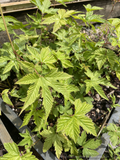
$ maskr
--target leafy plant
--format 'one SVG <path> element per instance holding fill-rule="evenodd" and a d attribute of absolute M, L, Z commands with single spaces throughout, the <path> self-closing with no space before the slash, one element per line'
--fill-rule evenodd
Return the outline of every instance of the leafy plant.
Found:
<path fill-rule="evenodd" d="M 25 111 L 27 111 L 24 117 L 22 126 L 27 125 L 32 118 L 36 127 L 32 130 L 44 139 L 43 152 L 45 152 L 53 146 L 57 157 L 60 158 L 62 151 L 69 152 L 72 156 L 76 156 L 78 160 L 80 156 L 88 157 L 91 156 L 96 156 L 98 153 L 94 150 L 101 144 L 100 140 L 91 139 L 87 140 L 87 134 L 92 134 L 93 136 L 97 136 L 97 131 L 94 124 L 87 114 L 93 107 L 92 103 L 93 99 L 89 96 L 95 92 L 96 92 L 104 99 L 109 100 L 102 87 L 105 86 L 115 88 L 110 82 L 110 77 L 109 73 L 115 72 L 119 78 L 120 65 L 119 58 L 114 51 L 103 47 L 106 43 L 106 41 L 101 39 L 97 42 L 89 37 L 88 34 L 83 32 L 84 28 L 83 23 L 89 28 L 95 32 L 95 28 L 92 22 L 97 22 L 111 25 L 111 32 L 113 29 L 112 25 L 116 27 L 116 34 L 118 34 L 119 30 L 117 26 L 118 22 L 112 23 L 115 19 L 111 19 L 107 21 L 103 19 L 101 15 L 94 14 L 94 11 L 103 8 L 89 5 L 84 6 L 87 11 L 84 13 L 73 10 L 57 9 L 50 7 L 51 3 L 49 0 L 31 0 L 38 8 L 40 12 L 33 15 L 28 15 L 27 24 L 23 24 L 11 16 L 0 17 L 0 21 L 2 24 L 0 27 L 1 31 L 6 29 L 8 36 L 9 34 L 14 34 L 14 38 L 12 42 L 10 38 L 10 43 L 4 43 L 3 47 L 0 50 L 0 77 L 2 82 L 9 81 L 9 76 L 13 77 L 14 81 L 12 80 L 10 87 L 3 90 L 1 94 L 4 101 L 6 103 L 13 106 L 13 97 L 17 100 L 23 103 L 20 114 Z M 17 145 L 26 146 L 26 153 L 21 155 L 16 144 L 5 144 L 6 149 L 8 150 L 8 154 L 4 155 L 2 159 L 7 157 L 11 158 L 12 154 L 18 156 L 14 158 L 23 159 L 28 158 L 32 160 L 34 156 L 32 156 L 30 150 L 32 143 L 31 137 L 27 130 L 26 133 L 20 135 L 25 138 Z M 15 31 L 17 29 L 21 30 L 23 34 L 17 35 Z M 115 99 L 113 96 L 113 108 L 115 105 Z M 15 152 L 11 152 L 11 148 L 15 148 Z M 110 32 L 111 40 L 115 41 L 112 36 Z M 117 41 L 115 45 L 120 45 Z M 64 4 L 63 0 L 59 2 Z M 83 147 L 81 151 L 79 146 Z M 107 76 L 103 76 L 106 72 Z"/>

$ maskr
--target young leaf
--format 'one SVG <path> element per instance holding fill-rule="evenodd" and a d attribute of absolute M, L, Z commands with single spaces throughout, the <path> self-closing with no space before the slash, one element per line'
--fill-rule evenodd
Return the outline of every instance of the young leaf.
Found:
<path fill-rule="evenodd" d="M 100 10 L 103 9 L 103 8 L 95 6 L 92 7 L 89 3 L 88 5 L 84 5 L 85 8 L 87 12 L 96 10 Z"/>
<path fill-rule="evenodd" d="M 3 157 L 0 158 L 0 160 L 9 160 L 7 159 L 12 160 L 28 160 L 26 159 L 33 160 L 37 160 L 37 159 L 34 155 L 33 156 L 31 152 L 27 153 L 23 155 L 21 155 L 20 151 L 19 153 L 19 149 L 17 145 L 17 143 L 16 145 L 13 141 L 13 143 L 4 143 L 4 146 L 8 153 L 7 152 L 4 156 L 3 154 Z"/>
<path fill-rule="evenodd" d="M 80 132 L 79 126 L 83 127 L 83 129 L 87 132 L 92 134 L 96 136 L 96 133 L 94 125 L 91 119 L 85 116 L 85 112 L 86 114 L 92 107 L 92 106 L 88 104 L 88 105 L 84 103 L 81 103 L 79 99 L 78 98 L 75 102 L 75 114 L 71 116 L 65 115 L 60 116 L 60 119 L 58 119 L 57 130 L 58 132 L 61 131 L 72 138 L 76 144 L 76 142 L 79 136 Z"/>
<path fill-rule="evenodd" d="M 62 148 L 62 141 L 64 144 L 65 139 L 62 133 L 56 133 L 54 129 L 50 127 L 49 128 L 48 130 L 43 130 L 41 134 L 42 136 L 46 138 L 43 146 L 43 152 L 45 152 L 51 148 L 52 146 L 53 145 L 54 145 L 57 157 L 60 158 L 61 153 L 63 149 Z"/>
<path fill-rule="evenodd" d="M 2 91 L 2 98 L 4 102 L 12 106 L 13 106 L 13 105 L 8 95 L 9 89 L 6 89 Z"/>
<path fill-rule="evenodd" d="M 20 144 L 19 142 L 18 146 L 25 146 L 27 143 L 28 147 L 30 147 L 31 149 L 33 142 L 31 136 L 28 130 L 26 128 L 26 133 L 20 133 L 20 136 L 24 138 L 21 142 L 20 140 Z"/>
<path fill-rule="evenodd" d="M 88 93 L 92 87 L 100 94 L 100 96 L 107 100 L 108 100 L 108 99 L 105 94 L 100 85 L 98 84 L 106 85 L 104 86 L 109 86 L 116 89 L 116 87 L 115 87 L 108 81 L 104 78 L 100 78 L 100 73 L 96 71 L 97 72 L 91 72 L 88 68 L 86 73 L 85 74 L 91 79 L 89 80 L 85 80 L 86 86 L 86 93 Z"/>

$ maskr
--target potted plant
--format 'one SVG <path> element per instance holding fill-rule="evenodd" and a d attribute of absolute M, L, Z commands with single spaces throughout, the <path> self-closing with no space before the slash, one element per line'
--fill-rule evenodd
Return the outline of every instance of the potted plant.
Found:
<path fill-rule="evenodd" d="M 28 15 L 27 24 L 24 24 L 13 17 L 9 16 L 4 17 L 1 9 L 1 26 L 2 30 L 6 30 L 10 41 L 10 43 L 6 42 L 0 50 L 0 63 L 1 71 L 0 78 L 3 85 L 8 85 L 1 93 L 4 102 L 12 106 L 16 106 L 19 102 L 21 107 L 20 115 L 25 113 L 23 120 L 22 127 L 28 124 L 31 118 L 35 125 L 33 132 L 36 132 L 44 142 L 43 147 L 43 152 L 47 152 L 52 147 L 54 147 L 54 151 L 58 159 L 63 155 L 63 151 L 68 154 L 68 158 L 79 159 L 83 157 L 97 156 L 99 154 L 95 149 L 101 145 L 100 137 L 96 137 L 100 129 L 100 125 L 96 125 L 91 118 L 90 113 L 93 107 L 92 103 L 95 94 L 100 99 L 107 101 L 111 100 L 111 104 L 115 107 L 115 99 L 114 95 L 110 98 L 108 94 L 104 89 L 116 89 L 118 88 L 111 83 L 111 76 L 116 75 L 119 79 L 119 71 L 120 67 L 119 62 L 119 57 L 113 49 L 112 50 L 108 48 L 108 44 L 113 45 L 115 50 L 119 44 L 119 19 L 111 19 L 107 20 L 103 19 L 101 15 L 95 15 L 93 11 L 103 9 L 99 7 L 88 5 L 84 6 L 86 10 L 86 13 L 82 13 L 78 11 L 52 8 L 50 8 L 51 2 L 48 0 L 41 1 L 37 0 L 31 0 L 31 2 L 37 6 L 40 11 L 37 11 L 35 15 Z M 17 145 L 24 145 L 25 145 L 26 150 L 20 154 L 17 149 L 17 156 L 22 159 L 24 159 L 28 156 L 31 160 L 35 158 L 31 156 L 30 148 L 33 146 L 32 143 L 28 143 L 24 140 Z M 100 35 L 98 38 L 93 22 L 104 24 L 100 28 Z M 10 147 L 17 148 L 16 144 L 4 144 L 6 148 Z M 8 156 L 13 158 L 12 154 L 9 153 L 0 158 L 2 160 Z M 20 35 L 16 34 L 15 29 L 19 29 L 24 33 Z M 106 110 L 105 114 L 109 114 L 112 108 L 111 106 Z M 9 33 L 14 35 L 14 39 L 12 42 Z M 96 36 L 91 37 L 91 30 Z M 82 21 L 82 25 L 80 25 L 79 21 Z M 25 135 L 29 135 L 26 131 Z"/>

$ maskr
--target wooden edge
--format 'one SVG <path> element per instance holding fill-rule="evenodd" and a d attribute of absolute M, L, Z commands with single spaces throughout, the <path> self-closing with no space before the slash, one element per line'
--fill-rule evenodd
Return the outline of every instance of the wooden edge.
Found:
<path fill-rule="evenodd" d="M 13 141 L 7 130 L 4 125 L 1 119 L 0 120 L 0 137 L 1 141 L 3 144 L 4 146 L 4 143 L 12 143 Z"/>
<path fill-rule="evenodd" d="M 29 1 L 22 1 L 20 2 L 15 2 L 5 3 L 1 4 L 1 5 L 3 12 L 3 13 L 7 13 L 16 12 L 28 10 L 36 9 L 37 7 Z M 95 1 L 93 0 L 79 0 L 77 1 L 67 2 L 64 4 L 71 4 L 84 2 Z M 56 2 L 55 4 L 51 4 L 51 6 L 58 6 L 62 4 Z"/>
<path fill-rule="evenodd" d="M 48 150 L 47 152 L 43 153 L 42 149 L 43 147 L 43 143 L 36 137 L 38 136 L 34 136 L 34 135 L 31 131 L 27 126 L 25 126 L 21 128 L 20 127 L 22 124 L 22 120 L 14 113 L 16 112 L 13 112 L 11 108 L 3 102 L 3 101 L 0 97 L 0 109 L 5 115 L 12 123 L 18 130 L 19 132 L 24 133 L 25 133 L 26 129 L 27 129 L 32 137 L 32 139 L 34 143 L 37 142 L 34 146 L 34 148 L 40 155 L 44 160 L 58 160 L 53 153 Z"/>

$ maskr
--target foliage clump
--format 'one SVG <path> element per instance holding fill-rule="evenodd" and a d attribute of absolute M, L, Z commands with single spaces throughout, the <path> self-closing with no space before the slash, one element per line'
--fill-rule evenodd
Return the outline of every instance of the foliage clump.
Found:
<path fill-rule="evenodd" d="M 49 0 L 39 1 L 41 0 L 30 0 L 41 10 L 34 15 L 28 15 L 27 24 L 23 24 L 21 22 L 10 16 L 2 17 L 0 19 L 1 24 L 0 29 L 5 30 L 7 29 L 10 34 L 14 34 L 14 40 L 3 44 L 3 46 L 0 50 L 0 77 L 3 84 L 13 72 L 17 79 L 12 86 L 2 91 L 2 97 L 5 102 L 10 105 L 14 105 L 13 104 L 9 97 L 15 97 L 19 101 L 23 102 L 20 114 L 24 111 L 27 111 L 24 117 L 22 126 L 27 125 L 32 117 L 32 119 L 36 126 L 33 131 L 34 131 L 44 138 L 43 152 L 45 152 L 54 146 L 57 158 L 60 158 L 62 151 L 69 152 L 71 156 L 76 156 L 77 160 L 81 156 L 87 157 L 99 155 L 95 150 L 102 142 L 98 139 L 91 139 L 87 140 L 87 133 L 97 137 L 97 131 L 95 125 L 87 115 L 87 114 L 93 107 L 92 103 L 93 99 L 88 95 L 91 93 L 97 92 L 102 98 L 108 100 L 108 98 L 103 89 L 102 86 L 108 86 L 115 89 L 117 88 L 110 83 L 110 75 L 112 72 L 116 73 L 117 77 L 120 78 L 120 62 L 119 58 L 114 51 L 106 48 L 106 41 L 111 42 L 113 46 L 119 46 L 119 25 L 120 21 L 116 19 L 103 20 L 102 15 L 95 15 L 93 11 L 103 9 L 95 6 L 93 7 L 89 4 L 85 6 L 86 13 L 78 12 L 80 11 L 50 8 L 51 4 Z M 103 34 L 109 34 L 108 38 L 104 40 L 100 38 L 97 42 L 91 39 L 87 34 L 83 32 L 84 27 L 90 28 L 95 34 L 96 31 L 93 23 L 102 23 L 107 26 L 110 31 Z M 29 149 L 32 145 L 29 134 L 26 130 L 26 134 L 22 135 L 25 139 L 19 145 L 26 145 L 26 153 L 22 152 L 21 159 L 25 159 L 26 156 L 34 159 Z M 11 144 L 5 144 L 6 149 L 11 150 L 10 148 L 14 148 L 16 156 L 18 156 L 18 149 L 15 143 Z M 24 34 L 18 35 L 16 34 L 15 29 L 21 30 Z M 112 33 L 114 29 L 115 24 L 115 33 L 117 37 L 112 37 Z M 2 157 L 1 160 L 8 156 L 12 156 L 13 152 Z M 7 28 L 4 27 L 6 22 Z M 1 21 L 5 18 L 5 22 Z"/>

